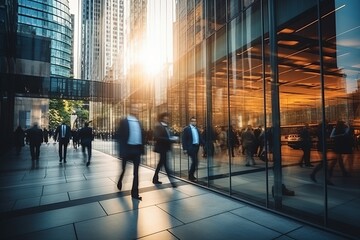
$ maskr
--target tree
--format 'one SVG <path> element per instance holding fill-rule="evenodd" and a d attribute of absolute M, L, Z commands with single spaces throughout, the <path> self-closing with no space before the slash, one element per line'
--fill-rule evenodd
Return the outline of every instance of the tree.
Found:
<path fill-rule="evenodd" d="M 84 104 L 84 102 L 79 100 L 72 100 L 54 99 L 50 99 L 49 106 L 49 127 L 50 129 L 54 129 L 63 122 L 64 122 L 69 125 L 70 125 L 70 116 L 74 114 L 78 116 L 78 120 L 82 123 L 84 121 L 88 120 L 89 116 L 89 112 L 87 108 L 85 107 L 89 104 Z"/>

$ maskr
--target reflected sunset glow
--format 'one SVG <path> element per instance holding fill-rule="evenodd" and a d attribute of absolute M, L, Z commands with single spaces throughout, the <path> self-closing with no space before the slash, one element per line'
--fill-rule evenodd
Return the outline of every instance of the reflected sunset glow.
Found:
<path fill-rule="evenodd" d="M 145 73 L 155 75 L 163 71 L 165 66 L 172 62 L 173 56 L 173 27 L 174 17 L 173 15 L 174 1 L 148 1 L 147 26 L 146 39 L 144 42 L 144 47 L 140 57 L 141 64 L 144 66 Z M 168 10 L 161 14 L 159 14 L 158 9 Z M 166 12 L 169 14 L 164 14 Z"/>

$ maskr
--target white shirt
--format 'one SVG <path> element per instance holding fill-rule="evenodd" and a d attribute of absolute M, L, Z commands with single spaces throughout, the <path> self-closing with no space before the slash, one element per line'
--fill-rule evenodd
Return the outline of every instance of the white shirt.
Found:
<path fill-rule="evenodd" d="M 141 129 L 139 121 L 133 116 L 129 115 L 127 118 L 129 125 L 129 135 L 128 142 L 126 142 L 130 145 L 140 145 L 142 144 L 142 140 Z"/>
<path fill-rule="evenodd" d="M 62 126 L 61 135 L 62 133 L 61 137 L 64 138 L 65 138 L 66 132 L 66 127 L 67 126 L 63 125 Z"/>
<path fill-rule="evenodd" d="M 190 126 L 192 134 L 193 144 L 199 144 L 199 137 L 198 132 L 195 126 L 191 125 Z"/>

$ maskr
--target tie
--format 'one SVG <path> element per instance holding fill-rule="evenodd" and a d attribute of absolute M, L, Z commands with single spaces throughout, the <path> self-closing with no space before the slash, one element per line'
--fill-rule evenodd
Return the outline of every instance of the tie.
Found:
<path fill-rule="evenodd" d="M 62 138 L 65 138 L 65 125 L 62 125 Z"/>

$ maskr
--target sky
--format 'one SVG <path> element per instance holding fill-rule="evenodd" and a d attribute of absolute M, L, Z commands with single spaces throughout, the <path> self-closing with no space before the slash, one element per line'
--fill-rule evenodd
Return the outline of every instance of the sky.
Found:
<path fill-rule="evenodd" d="M 172 60 L 172 38 L 173 10 L 174 1 L 162 0 L 157 1 L 150 1 L 148 7 L 148 26 L 146 51 L 149 58 L 144 59 L 146 68 L 148 69 L 148 73 L 155 74 L 167 63 Z M 69 0 L 70 13 L 75 15 L 74 48 L 74 78 L 80 78 L 80 39 L 80 31 L 79 27 L 80 15 L 79 9 L 80 11 L 81 0 Z M 161 9 L 162 14 L 158 14 Z M 171 13 L 166 15 L 165 12 Z"/>
<path fill-rule="evenodd" d="M 79 4 L 81 0 L 69 0 L 70 12 L 70 13 L 75 14 L 79 13 L 78 12 L 78 4 Z"/>

